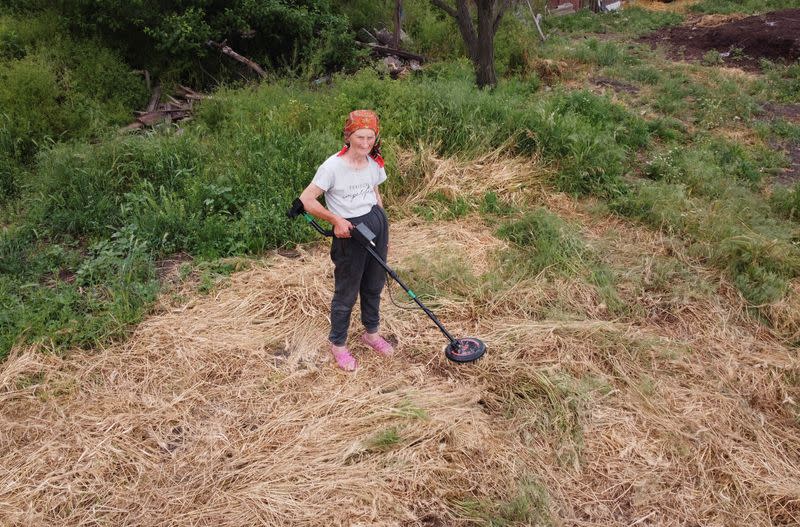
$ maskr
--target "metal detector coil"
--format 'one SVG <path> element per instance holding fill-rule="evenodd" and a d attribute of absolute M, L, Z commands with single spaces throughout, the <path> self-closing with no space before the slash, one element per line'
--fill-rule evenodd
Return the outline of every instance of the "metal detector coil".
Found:
<path fill-rule="evenodd" d="M 486 346 L 482 341 L 476 338 L 467 337 L 451 341 L 445 349 L 445 355 L 449 360 L 460 363 L 472 362 L 480 358 L 486 352 Z"/>
<path fill-rule="evenodd" d="M 448 332 L 435 315 L 422 303 L 414 292 L 404 284 L 398 276 L 374 250 L 375 245 L 373 241 L 376 236 L 365 224 L 362 223 L 354 226 L 351 232 L 352 237 L 366 249 L 369 253 L 404 290 L 413 301 L 423 310 L 450 342 L 445 349 L 445 355 L 449 360 L 459 363 L 473 362 L 483 356 L 486 350 L 486 346 L 481 340 L 471 337 L 456 339 Z M 299 198 L 294 200 L 291 208 L 287 212 L 287 216 L 292 219 L 302 214 L 308 223 L 323 236 L 333 237 L 334 233 L 330 230 L 324 230 L 306 210 Z"/>

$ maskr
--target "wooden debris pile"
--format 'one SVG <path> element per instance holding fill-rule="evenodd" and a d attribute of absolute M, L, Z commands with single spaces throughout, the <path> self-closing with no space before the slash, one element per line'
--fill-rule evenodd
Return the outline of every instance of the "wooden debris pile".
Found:
<path fill-rule="evenodd" d="M 179 85 L 175 96 L 167 95 L 167 100 L 162 102 L 161 85 L 156 85 L 152 92 L 150 100 L 145 110 L 134 112 L 137 116 L 134 122 L 123 128 L 120 132 L 127 132 L 136 130 L 146 127 L 151 127 L 163 122 L 173 122 L 185 120 L 191 117 L 194 101 L 205 99 L 209 96 L 197 92 L 183 85 Z"/>
<path fill-rule="evenodd" d="M 409 40 L 408 36 L 401 29 L 399 37 L 384 28 L 371 33 L 368 31 L 363 31 L 364 38 L 362 44 L 370 49 L 373 54 L 384 57 L 383 62 L 387 67 L 392 78 L 397 78 L 414 71 L 418 71 L 422 69 L 421 64 L 427 59 L 423 56 L 400 49 L 399 42 Z"/>

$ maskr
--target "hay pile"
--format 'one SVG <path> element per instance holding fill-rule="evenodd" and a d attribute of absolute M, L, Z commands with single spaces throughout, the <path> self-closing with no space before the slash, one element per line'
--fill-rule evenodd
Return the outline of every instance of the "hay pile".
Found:
<path fill-rule="evenodd" d="M 660 0 L 635 0 L 625 4 L 626 6 L 637 7 L 654 11 L 662 11 L 682 13 L 686 13 L 691 6 L 698 3 L 701 0 L 675 0 L 667 2 Z"/>
<path fill-rule="evenodd" d="M 394 222 L 389 259 L 399 271 L 412 271 L 442 295 L 429 303 L 454 335 L 479 336 L 488 344 L 488 355 L 475 365 L 454 366 L 442 357 L 443 337 L 421 312 L 395 309 L 385 296 L 384 329 L 399 344 L 399 355 L 386 361 L 353 342 L 362 368 L 354 376 L 335 370 L 324 351 L 332 271 L 324 242 L 300 248 L 295 258 L 273 254 L 252 269 L 234 275 L 227 286 L 156 313 L 124 344 L 62 358 L 29 349 L 18 349 L 0 368 L 0 525 L 368 525 L 405 526 L 484 525 L 795 525 L 800 523 L 800 367 L 795 351 L 748 317 L 733 290 L 710 271 L 688 261 L 693 273 L 671 276 L 673 282 L 686 281 L 686 293 L 678 296 L 658 287 L 620 286 L 621 295 L 635 307 L 627 318 L 613 318 L 599 307 L 589 284 L 541 275 L 489 288 L 483 280 L 506 247 L 476 213 L 456 221 L 427 223 L 409 214 Z M 635 277 L 654 273 L 659 259 L 672 258 L 678 243 L 614 219 L 592 217 L 565 196 L 545 197 L 527 195 L 567 218 L 581 219 L 588 242 L 606 250 L 609 263 Z M 536 165 L 517 165 L 512 174 L 497 170 L 504 160 L 486 160 L 483 168 L 429 158 L 432 177 L 443 188 L 459 174 L 470 189 L 470 179 L 503 172 L 505 181 L 535 180 L 543 173 Z M 567 307 L 586 301 L 583 317 L 542 317 L 544 304 L 560 298 Z M 466 290 L 446 268 L 455 257 L 475 279 Z M 695 284 L 716 283 L 714 294 L 704 294 Z"/>

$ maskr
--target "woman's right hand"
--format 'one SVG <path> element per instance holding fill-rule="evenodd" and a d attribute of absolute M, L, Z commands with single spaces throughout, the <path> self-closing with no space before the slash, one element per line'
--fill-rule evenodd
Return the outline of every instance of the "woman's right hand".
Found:
<path fill-rule="evenodd" d="M 341 217 L 333 224 L 334 230 L 334 235 L 338 238 L 350 238 L 351 236 L 350 231 L 353 227 L 352 223 Z"/>

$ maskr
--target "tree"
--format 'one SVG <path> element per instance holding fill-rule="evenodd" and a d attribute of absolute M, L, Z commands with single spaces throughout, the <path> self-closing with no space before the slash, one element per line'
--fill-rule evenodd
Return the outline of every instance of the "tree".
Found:
<path fill-rule="evenodd" d="M 512 0 L 454 0 L 455 6 L 451 5 L 449 0 L 430 0 L 433 4 L 454 18 L 467 48 L 469 56 L 474 65 L 477 85 L 481 88 L 488 86 L 496 86 L 497 80 L 494 63 L 494 38 L 502 17 Z M 477 16 L 475 22 L 470 6 L 474 4 Z"/>

